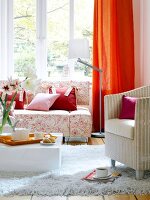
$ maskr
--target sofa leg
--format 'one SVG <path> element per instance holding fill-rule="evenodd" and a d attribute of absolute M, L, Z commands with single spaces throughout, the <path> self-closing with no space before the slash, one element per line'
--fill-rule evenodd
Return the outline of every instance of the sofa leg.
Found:
<path fill-rule="evenodd" d="M 89 138 L 88 136 L 86 139 L 86 143 L 88 144 Z"/>
<path fill-rule="evenodd" d="M 111 167 L 114 168 L 115 168 L 115 163 L 116 161 L 112 159 L 111 160 Z"/>
<path fill-rule="evenodd" d="M 63 145 L 65 142 L 65 137 L 63 135 Z"/>
<path fill-rule="evenodd" d="M 136 179 L 139 180 L 143 179 L 144 177 L 144 170 L 136 170 Z"/>

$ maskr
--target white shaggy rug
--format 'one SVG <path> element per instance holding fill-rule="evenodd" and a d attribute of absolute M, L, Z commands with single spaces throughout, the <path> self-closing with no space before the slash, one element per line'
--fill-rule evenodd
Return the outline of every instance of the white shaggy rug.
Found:
<path fill-rule="evenodd" d="M 135 194 L 150 193 L 150 172 L 147 172 L 144 179 L 139 181 L 135 180 L 135 171 L 122 165 L 118 162 L 116 170 L 121 172 L 122 176 L 117 179 L 112 183 L 103 183 L 82 181 L 81 178 L 97 167 L 104 166 L 110 167 L 110 160 L 104 156 L 104 145 L 87 146 L 87 145 L 76 146 L 62 145 L 62 166 L 60 170 L 55 170 L 45 173 L 31 173 L 27 172 L 21 173 L 12 173 L 0 172 L 0 195 L 37 195 L 59 196 L 80 195 L 102 195 L 120 193 L 130 193 Z"/>

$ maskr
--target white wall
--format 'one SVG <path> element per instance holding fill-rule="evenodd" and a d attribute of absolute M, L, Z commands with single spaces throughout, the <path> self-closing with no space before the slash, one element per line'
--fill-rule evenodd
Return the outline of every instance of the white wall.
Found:
<path fill-rule="evenodd" d="M 133 11 L 134 27 L 134 46 L 135 62 L 135 87 L 139 87 L 141 84 L 141 74 L 140 69 L 141 71 L 140 66 L 140 22 L 139 24 L 140 20 L 140 0 L 133 0 Z"/>
<path fill-rule="evenodd" d="M 134 25 L 134 30 L 135 50 L 135 87 L 140 87 L 138 86 L 146 85 L 150 84 L 150 0 L 133 0 L 133 5 Z"/>

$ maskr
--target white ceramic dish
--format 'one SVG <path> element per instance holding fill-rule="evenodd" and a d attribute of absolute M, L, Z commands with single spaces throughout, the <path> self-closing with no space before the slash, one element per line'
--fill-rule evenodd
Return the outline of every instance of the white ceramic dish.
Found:
<path fill-rule="evenodd" d="M 109 174 L 105 177 L 97 177 L 95 174 L 93 177 L 94 179 L 105 180 L 110 179 L 112 176 L 112 174 Z"/>
<path fill-rule="evenodd" d="M 57 143 L 43 143 L 43 141 L 40 141 L 40 144 L 43 145 L 53 145 Z"/>

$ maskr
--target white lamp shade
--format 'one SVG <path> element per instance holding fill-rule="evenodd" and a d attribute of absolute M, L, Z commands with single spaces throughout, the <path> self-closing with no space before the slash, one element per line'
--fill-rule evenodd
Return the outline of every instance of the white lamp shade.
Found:
<path fill-rule="evenodd" d="M 89 45 L 89 41 L 86 39 L 73 39 L 69 41 L 69 53 L 68 57 L 69 59 L 80 58 L 90 58 Z"/>

